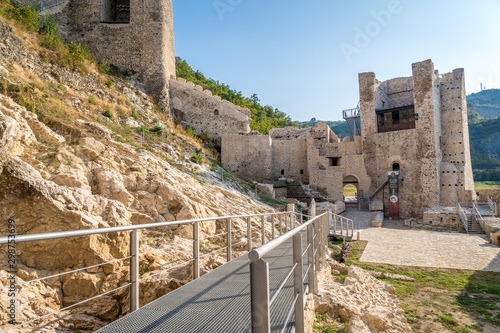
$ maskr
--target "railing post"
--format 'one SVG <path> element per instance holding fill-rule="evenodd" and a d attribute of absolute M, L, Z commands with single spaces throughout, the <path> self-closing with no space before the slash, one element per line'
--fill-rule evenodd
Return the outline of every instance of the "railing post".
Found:
<path fill-rule="evenodd" d="M 321 263 L 324 263 L 325 243 L 325 232 L 326 234 L 325 225 L 325 217 L 327 215 L 320 217 L 320 232 L 318 236 L 319 236 L 320 240 L 319 252 L 319 256 Z"/>
<path fill-rule="evenodd" d="M 260 259 L 250 264 L 250 285 L 251 307 L 251 333 L 270 333 L 270 315 L 269 292 L 269 264 Z"/>
<path fill-rule="evenodd" d="M 231 261 L 232 259 L 232 241 L 231 224 L 231 220 L 229 217 L 226 222 L 227 234 L 227 262 Z"/>
<path fill-rule="evenodd" d="M 249 253 L 252 249 L 252 233 L 251 220 L 251 216 L 247 217 L 247 239 L 248 251 Z"/>
<path fill-rule="evenodd" d="M 309 214 L 311 217 L 315 217 L 316 215 L 316 203 L 314 199 L 314 197 L 311 201 L 311 202 L 309 210 Z"/>
<path fill-rule="evenodd" d="M 328 246 L 329 228 L 329 213 L 327 212 L 324 217 L 324 232 L 323 236 L 324 238 L 323 255 L 323 259 L 325 263 L 326 261 L 326 255 Z"/>
<path fill-rule="evenodd" d="M 264 214 L 261 218 L 261 245 L 264 245 L 265 243 L 265 216 Z"/>
<path fill-rule="evenodd" d="M 271 219 L 272 233 L 272 239 L 276 238 L 275 237 L 275 222 L 274 215 L 271 215 Z"/>
<path fill-rule="evenodd" d="M 139 230 L 132 230 L 130 233 L 130 283 L 130 312 L 136 311 L 139 307 Z"/>
<path fill-rule="evenodd" d="M 317 279 L 315 262 L 314 257 L 314 252 L 315 248 L 314 241 L 314 231 L 313 226 L 311 223 L 307 228 L 307 241 L 309 246 L 308 251 L 308 263 L 309 267 L 308 274 L 308 279 L 309 289 L 312 294 L 317 294 Z"/>
<path fill-rule="evenodd" d="M 280 214 L 279 217 L 279 227 L 280 237 L 283 233 L 283 214 Z"/>
<path fill-rule="evenodd" d="M 199 239 L 199 222 L 194 222 L 193 227 L 193 279 L 195 279 L 199 278 L 200 274 L 199 253 L 200 248 Z"/>
<path fill-rule="evenodd" d="M 293 204 L 287 204 L 287 211 L 290 213 L 286 215 L 290 216 L 289 217 L 290 227 L 287 231 L 289 231 L 294 228 L 293 223 L 293 215 L 295 211 L 295 205 Z"/>
<path fill-rule="evenodd" d="M 338 215 L 334 215 L 333 218 L 334 216 L 333 221 L 333 233 L 335 236 L 336 238 L 337 234 L 337 219 Z"/>
<path fill-rule="evenodd" d="M 303 270 L 302 247 L 302 237 L 300 233 L 298 233 L 293 236 L 293 261 L 294 265 L 296 264 L 294 271 L 294 295 L 297 296 L 297 300 L 295 304 L 295 332 L 302 333 L 304 332 L 304 304 L 303 281 Z"/>
<path fill-rule="evenodd" d="M 321 230 L 320 223 L 320 219 L 318 218 L 314 223 L 314 232 L 315 254 L 315 259 L 314 257 L 315 263 L 315 268 L 316 274 L 320 269 L 320 260 L 319 262 L 320 254 L 321 237 L 320 230 Z"/>

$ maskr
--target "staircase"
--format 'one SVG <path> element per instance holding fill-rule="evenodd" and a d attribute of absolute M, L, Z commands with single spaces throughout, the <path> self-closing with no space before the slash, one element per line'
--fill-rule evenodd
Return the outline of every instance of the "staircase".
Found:
<path fill-rule="evenodd" d="M 479 222 L 479 218 L 474 214 L 467 214 L 471 216 L 470 217 L 468 220 L 467 233 L 472 234 L 484 234 L 484 231 Z"/>
<path fill-rule="evenodd" d="M 475 203 L 458 203 L 457 208 L 459 215 L 461 221 L 465 229 L 468 234 L 484 234 L 484 231 L 481 225 L 480 221 L 483 221 L 483 218 L 478 209 Z"/>
<path fill-rule="evenodd" d="M 382 189 L 388 184 L 388 179 L 385 179 L 377 188 L 369 197 L 370 200 Z"/>

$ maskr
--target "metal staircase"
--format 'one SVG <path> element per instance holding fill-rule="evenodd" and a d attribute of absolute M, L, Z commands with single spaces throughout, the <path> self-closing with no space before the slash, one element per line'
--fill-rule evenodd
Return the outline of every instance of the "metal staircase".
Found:
<path fill-rule="evenodd" d="M 385 179 L 377 188 L 370 196 L 369 194 L 369 196 L 370 201 L 376 194 L 388 184 L 388 179 Z"/>
<path fill-rule="evenodd" d="M 457 208 L 461 222 L 464 227 L 465 231 L 469 234 L 484 234 L 484 231 L 482 225 L 484 225 L 484 220 L 480 212 L 476 203 L 458 203 Z"/>

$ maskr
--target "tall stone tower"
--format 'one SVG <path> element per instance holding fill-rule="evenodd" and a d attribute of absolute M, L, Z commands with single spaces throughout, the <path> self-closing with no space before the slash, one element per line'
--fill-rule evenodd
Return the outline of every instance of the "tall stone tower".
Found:
<path fill-rule="evenodd" d="M 464 69 L 455 69 L 452 73 L 444 74 L 440 79 L 441 113 L 441 120 L 442 130 L 441 139 L 442 161 L 440 166 L 441 178 L 441 203 L 445 205 L 450 205 L 458 201 L 463 202 L 470 201 L 474 194 L 474 188 L 473 173 L 471 163 L 466 97 Z"/>
<path fill-rule="evenodd" d="M 175 76 L 175 57 L 172 0 L 90 0 L 80 1 L 60 0 L 58 6 L 42 8 L 42 13 L 51 15 L 58 25 L 64 38 L 69 41 L 76 41 L 88 46 L 92 53 L 98 60 L 117 67 L 139 73 L 147 93 L 152 95 L 160 102 L 169 104 L 169 91 L 168 87 L 170 76 Z"/>

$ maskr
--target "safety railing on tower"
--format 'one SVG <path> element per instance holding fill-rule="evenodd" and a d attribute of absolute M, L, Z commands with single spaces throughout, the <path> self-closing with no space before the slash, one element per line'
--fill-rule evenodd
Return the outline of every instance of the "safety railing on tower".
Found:
<path fill-rule="evenodd" d="M 286 319 L 279 331 L 284 332 L 292 325 L 296 332 L 305 332 L 305 309 L 306 296 L 309 292 L 318 293 L 318 273 L 321 264 L 324 264 L 328 244 L 329 226 L 329 212 L 311 218 L 311 219 L 277 238 L 249 252 L 248 256 L 251 261 L 250 268 L 251 323 L 251 329 L 253 333 L 269 333 L 271 329 L 271 307 L 288 280 L 293 278 L 293 300 L 289 307 Z M 293 253 L 292 266 L 276 291 L 270 296 L 269 269 L 269 264 L 264 260 L 264 256 L 292 238 Z M 307 260 L 307 267 L 304 272 L 305 256 Z M 303 247 L 304 236 L 307 247 Z M 295 315 L 292 322 L 292 315 Z"/>
<path fill-rule="evenodd" d="M 60 277 L 92 269 L 98 269 L 106 265 L 128 261 L 129 267 L 129 282 L 122 285 L 73 304 L 8 327 L 5 331 L 20 328 L 26 329 L 28 324 L 32 324 L 31 330 L 37 328 L 32 326 L 41 319 L 46 318 L 77 307 L 85 303 L 103 296 L 112 294 L 120 290 L 128 287 L 130 292 L 130 312 L 137 310 L 139 306 L 139 291 L 140 283 L 155 276 L 180 268 L 192 265 L 192 279 L 200 278 L 200 265 L 205 258 L 225 251 L 227 262 L 233 259 L 233 248 L 246 242 L 248 251 L 269 241 L 280 239 L 279 243 L 287 233 L 293 236 L 296 232 L 297 227 L 306 216 L 298 213 L 289 211 L 287 212 L 226 216 L 178 221 L 93 229 L 78 230 L 26 235 L 13 235 L 0 237 L 0 245 L 10 245 L 20 243 L 35 243 L 35 242 L 105 234 L 115 234 L 121 232 L 129 232 L 129 256 L 93 265 L 21 282 L 0 287 L 0 293 L 9 288 L 18 288 L 23 285 Z M 159 271 L 142 277 L 140 273 L 140 257 L 153 253 L 161 253 L 174 248 L 178 245 L 164 247 L 143 253 L 139 252 L 140 231 L 181 225 L 192 225 L 193 229 L 192 246 L 192 257 L 188 260 L 174 260 L 160 266 Z M 200 224 L 208 222 L 215 223 L 220 221 L 225 224 L 225 232 L 200 237 Z M 234 244 L 235 233 L 233 226 L 234 221 L 238 220 L 247 222 L 246 239 L 240 234 L 242 240 Z M 208 252 L 203 252 L 204 247 L 215 239 L 226 246 Z M 304 228 L 313 224 L 315 220 L 304 224 Z M 53 260 L 57 260 L 56 253 Z"/>

